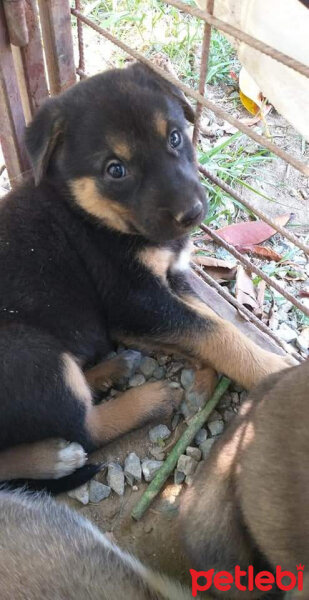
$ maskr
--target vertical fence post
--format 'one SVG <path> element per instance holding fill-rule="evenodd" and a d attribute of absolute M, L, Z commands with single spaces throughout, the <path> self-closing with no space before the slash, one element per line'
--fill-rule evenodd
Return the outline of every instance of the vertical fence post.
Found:
<path fill-rule="evenodd" d="M 63 91 L 68 88 L 76 82 L 76 77 L 72 35 L 70 5 L 69 0 L 38 0 L 41 25 L 44 42 L 45 53 L 49 82 L 49 86 L 51 95 L 55 95 Z"/>
<path fill-rule="evenodd" d="M 21 173 L 29 168 L 29 166 L 23 141 L 25 122 L 21 98 L 18 85 L 10 43 L 2 1 L 0 3 L 0 134 L 1 144 L 10 181 L 12 186 L 16 185 L 17 181 L 21 179 Z"/>
<path fill-rule="evenodd" d="M 204 27 L 203 44 L 202 42 L 201 61 L 199 83 L 199 93 L 204 96 L 206 78 L 207 76 L 208 66 L 209 52 L 211 37 L 211 25 L 205 22 Z M 192 141 L 194 146 L 196 146 L 198 139 L 201 119 L 202 115 L 203 107 L 202 105 L 198 103 L 196 109 L 196 114 Z M 207 0 L 206 9 L 206 13 L 212 14 L 214 7 L 214 0 Z"/>

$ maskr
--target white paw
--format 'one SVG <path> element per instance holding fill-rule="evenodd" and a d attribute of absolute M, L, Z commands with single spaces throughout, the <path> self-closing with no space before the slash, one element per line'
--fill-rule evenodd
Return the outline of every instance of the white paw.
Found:
<path fill-rule="evenodd" d="M 69 475 L 77 469 L 81 467 L 85 464 L 87 459 L 87 455 L 81 445 L 77 443 L 61 443 L 58 453 L 53 477 L 56 479 Z"/>

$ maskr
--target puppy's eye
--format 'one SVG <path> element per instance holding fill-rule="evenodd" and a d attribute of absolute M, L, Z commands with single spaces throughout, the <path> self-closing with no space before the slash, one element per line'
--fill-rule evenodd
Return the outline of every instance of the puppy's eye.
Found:
<path fill-rule="evenodd" d="M 113 160 L 115 161 L 111 161 L 107 167 L 106 171 L 110 177 L 114 178 L 115 179 L 119 179 L 125 177 L 126 173 L 126 169 L 124 165 L 119 161 Z"/>
<path fill-rule="evenodd" d="M 182 141 L 182 137 L 180 132 L 179 131 L 175 129 L 170 134 L 169 139 L 169 143 L 170 145 L 173 149 L 179 147 Z"/>

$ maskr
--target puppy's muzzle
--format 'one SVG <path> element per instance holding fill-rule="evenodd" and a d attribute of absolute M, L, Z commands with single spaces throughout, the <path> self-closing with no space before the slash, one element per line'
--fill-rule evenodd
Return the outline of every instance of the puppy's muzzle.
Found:
<path fill-rule="evenodd" d="M 177 214 L 174 218 L 181 227 L 186 228 L 191 227 L 201 222 L 203 216 L 205 211 L 203 203 L 199 200 L 197 200 L 193 207 L 192 207 L 187 211 Z"/>

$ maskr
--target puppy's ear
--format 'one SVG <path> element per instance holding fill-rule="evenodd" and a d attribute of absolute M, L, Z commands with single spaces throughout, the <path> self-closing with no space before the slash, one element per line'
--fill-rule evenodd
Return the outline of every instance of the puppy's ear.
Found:
<path fill-rule="evenodd" d="M 56 147 L 59 142 L 64 129 L 64 119 L 60 109 L 58 101 L 54 99 L 49 99 L 40 109 L 32 122 L 27 128 L 25 138 L 26 147 L 28 152 L 33 170 L 35 185 L 39 184 L 47 170 L 50 159 Z"/>
<path fill-rule="evenodd" d="M 191 105 L 182 91 L 174 85 L 166 80 L 147 66 L 140 62 L 136 62 L 128 67 L 134 73 L 134 77 L 141 82 L 147 82 L 154 87 L 159 88 L 165 93 L 174 98 L 182 106 L 185 118 L 191 123 L 194 123 L 195 117 L 195 113 Z M 178 77 L 167 58 L 157 55 L 152 62 L 176 78 Z"/>

